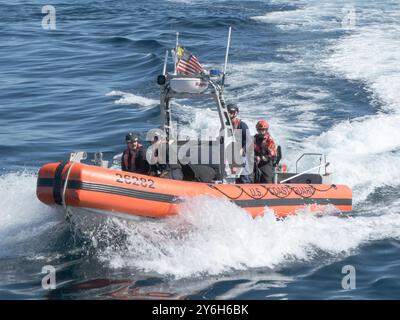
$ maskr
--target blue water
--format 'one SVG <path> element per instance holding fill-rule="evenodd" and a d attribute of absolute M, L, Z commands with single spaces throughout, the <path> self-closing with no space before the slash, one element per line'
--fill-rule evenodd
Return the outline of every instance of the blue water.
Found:
<path fill-rule="evenodd" d="M 56 10 L 56 30 L 44 30 L 41 25 L 43 1 L 16 1 L 12 3 L 3 1 L 0 20 L 0 261 L 0 299 L 170 298 L 232 299 L 399 299 L 400 293 L 400 119 L 400 5 L 398 1 L 267 1 L 152 1 L 51 1 Z M 193 199 L 179 216 L 163 222 L 139 221 L 130 226 L 114 220 L 91 232 L 81 232 L 66 222 L 60 209 L 45 207 L 35 196 L 37 170 L 45 163 L 65 159 L 74 150 L 101 151 L 110 156 L 123 151 L 125 132 L 134 131 L 142 135 L 159 124 L 157 75 L 161 73 L 164 53 L 175 45 L 175 33 L 180 32 L 181 43 L 192 50 L 206 67 L 222 67 L 229 24 L 233 26 L 226 92 L 226 99 L 240 104 L 240 115 L 252 129 L 259 118 L 268 119 L 274 137 L 284 149 L 284 160 L 291 168 L 302 151 L 327 153 L 335 183 L 350 184 L 354 193 L 354 209 L 349 218 L 328 214 L 316 218 L 305 212 L 282 221 L 276 221 L 271 214 L 255 220 L 231 204 L 207 198 Z M 187 132 L 218 124 L 215 111 L 207 108 L 201 109 L 182 103 L 174 107 Z M 57 271 L 57 289 L 48 291 L 41 288 L 43 265 L 53 265 Z M 352 265 L 356 271 L 356 289 L 342 289 L 342 267 Z"/>

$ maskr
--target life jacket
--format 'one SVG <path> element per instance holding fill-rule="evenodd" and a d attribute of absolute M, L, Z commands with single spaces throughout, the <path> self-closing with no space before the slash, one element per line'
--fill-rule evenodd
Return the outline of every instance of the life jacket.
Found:
<path fill-rule="evenodd" d="M 129 148 L 126 149 L 123 154 L 123 159 L 125 167 L 126 168 L 130 171 L 132 171 L 136 169 L 136 160 L 138 153 L 143 146 L 144 145 L 138 144 L 137 148 L 133 151 L 133 154 L 131 154 L 131 149 Z"/>
<path fill-rule="evenodd" d="M 270 159 L 276 157 L 276 145 L 274 141 L 271 136 L 267 133 L 268 134 L 265 134 L 262 140 L 257 138 L 257 134 L 254 143 L 254 147 L 255 155 L 258 156 L 262 156 L 266 157 Z"/>
<path fill-rule="evenodd" d="M 241 119 L 237 117 L 236 117 L 232 120 L 231 118 L 231 124 L 232 122 L 233 129 L 241 129 Z"/>
<path fill-rule="evenodd" d="M 235 130 L 235 135 L 237 134 L 236 131 L 239 131 L 241 134 L 241 141 L 242 145 L 241 146 L 244 152 L 246 152 L 247 144 L 247 140 L 250 139 L 250 132 L 246 123 L 241 120 L 240 118 L 236 117 L 232 120 L 231 121 L 232 125 L 234 132 Z"/>

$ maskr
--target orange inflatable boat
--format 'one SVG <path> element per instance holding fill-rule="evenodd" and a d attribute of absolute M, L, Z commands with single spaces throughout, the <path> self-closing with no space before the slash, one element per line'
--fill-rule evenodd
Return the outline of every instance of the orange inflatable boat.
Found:
<path fill-rule="evenodd" d="M 121 214 L 126 217 L 141 216 L 156 218 L 160 218 L 178 214 L 180 204 L 187 198 L 202 195 L 227 199 L 246 210 L 254 217 L 262 215 L 266 207 L 273 209 L 278 217 L 283 217 L 295 213 L 296 210 L 309 206 L 312 211 L 320 209 L 325 206 L 332 205 L 342 211 L 352 211 L 352 193 L 350 188 L 343 185 L 323 184 L 213 184 L 198 182 L 171 180 L 98 167 L 77 162 L 58 162 L 44 165 L 40 170 L 37 182 L 37 197 L 44 203 L 50 205 L 56 204 L 77 208 L 98 210 Z"/>
<path fill-rule="evenodd" d="M 157 77 L 157 83 L 160 87 L 161 133 L 157 140 L 146 140 L 164 144 L 171 151 L 173 143 L 181 149 L 177 153 L 194 160 L 189 163 L 207 165 L 216 175 L 211 179 L 194 179 L 190 178 L 180 181 L 160 178 L 110 169 L 102 164 L 102 159 L 95 157 L 94 161 L 95 165 L 84 164 L 78 159 L 85 159 L 82 152 L 71 154 L 70 161 L 45 164 L 39 171 L 37 186 L 37 197 L 44 203 L 50 205 L 56 204 L 63 205 L 68 212 L 95 213 L 101 212 L 126 218 L 139 216 L 160 218 L 178 214 L 180 205 L 188 198 L 203 195 L 226 199 L 245 209 L 254 217 L 262 215 L 267 207 L 274 210 L 277 216 L 282 217 L 293 214 L 299 209 L 309 206 L 313 211 L 332 205 L 344 212 L 352 210 L 352 193 L 349 186 L 330 184 L 330 174 L 326 173 L 327 162 L 322 163 L 323 154 L 304 154 L 297 160 L 295 174 L 277 170 L 281 157 L 280 147 L 277 148 L 277 156 L 274 162 L 274 184 L 235 184 L 242 171 L 236 174 L 234 169 L 239 169 L 235 161 L 228 161 L 230 155 L 234 154 L 235 146 L 237 151 L 246 146 L 246 150 L 241 150 L 240 155 L 248 157 L 247 164 L 255 163 L 250 153 L 255 150 L 253 144 L 241 143 L 243 134 L 233 127 L 224 96 L 225 73 L 213 72 L 188 75 L 177 72 L 176 65 L 173 73 L 167 72 L 168 50 L 164 61 L 163 74 Z M 183 140 L 179 140 L 178 131 L 173 121 L 171 103 L 177 99 L 202 99 L 214 102 L 219 119 L 220 127 L 219 135 L 210 140 L 200 140 L 201 136 L 192 138 L 185 136 Z M 320 156 L 320 165 L 302 172 L 298 171 L 298 163 L 305 156 Z M 178 61 L 177 50 L 174 50 L 174 62 Z M 319 174 L 320 168 L 325 168 L 325 174 Z M 228 56 L 227 47 L 225 62 L 225 70 Z M 318 174 L 309 173 L 318 168 Z M 204 163 L 203 154 L 206 149 Z M 169 160 L 163 164 L 170 164 Z"/>

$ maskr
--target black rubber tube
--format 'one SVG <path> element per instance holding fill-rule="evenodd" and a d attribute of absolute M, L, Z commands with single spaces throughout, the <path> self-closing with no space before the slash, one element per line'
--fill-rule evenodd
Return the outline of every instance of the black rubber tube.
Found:
<path fill-rule="evenodd" d="M 53 197 L 56 204 L 61 205 L 62 205 L 62 198 L 61 194 L 62 180 L 61 178 L 63 170 L 68 163 L 64 161 L 60 163 L 56 169 L 54 178 L 53 191 Z"/>

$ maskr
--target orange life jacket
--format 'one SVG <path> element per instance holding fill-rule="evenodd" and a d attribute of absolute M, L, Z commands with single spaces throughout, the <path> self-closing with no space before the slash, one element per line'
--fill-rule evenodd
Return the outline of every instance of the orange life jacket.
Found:
<path fill-rule="evenodd" d="M 265 134 L 263 139 L 261 143 L 256 141 L 254 143 L 254 147 L 255 155 L 258 156 L 265 156 L 272 159 L 274 156 L 275 158 L 277 153 L 276 149 L 276 145 L 272 137 L 267 133 L 268 134 Z"/>
<path fill-rule="evenodd" d="M 241 122 L 240 118 L 236 117 L 233 119 L 231 119 L 231 124 L 232 122 L 233 129 L 239 129 L 240 127 Z"/>

